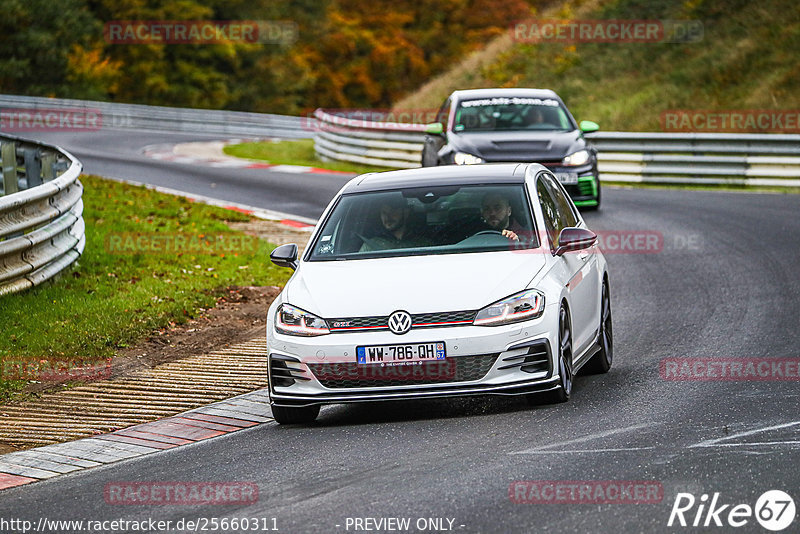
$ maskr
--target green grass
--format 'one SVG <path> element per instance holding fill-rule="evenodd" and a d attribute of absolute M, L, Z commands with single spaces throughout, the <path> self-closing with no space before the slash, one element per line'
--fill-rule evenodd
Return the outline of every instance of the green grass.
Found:
<path fill-rule="evenodd" d="M 275 142 L 270 141 L 245 143 L 225 146 L 224 152 L 229 155 L 248 159 L 263 160 L 275 164 L 281 164 L 309 166 L 337 171 L 350 172 L 358 174 L 391 170 L 390 168 L 365 165 L 355 163 L 335 161 L 324 161 L 318 158 L 314 150 L 314 140 L 292 140 Z"/>
<path fill-rule="evenodd" d="M 236 285 L 283 285 L 289 274 L 287 270 L 277 268 L 268 261 L 269 244 L 230 229 L 225 222 L 248 220 L 247 215 L 191 202 L 186 199 L 85 175 L 82 179 L 87 242 L 84 253 L 77 265 L 52 282 L 26 292 L 0 297 L 0 358 L 6 364 L 22 360 L 59 360 L 77 358 L 92 361 L 113 357 L 117 349 L 131 345 L 151 333 L 172 323 L 181 323 L 199 314 L 200 309 L 213 306 L 225 287 Z M 134 243 L 129 238 L 133 233 L 148 236 L 178 235 L 209 240 L 222 236 L 232 247 L 215 246 L 214 254 L 198 253 L 197 249 L 141 254 L 120 254 L 116 243 Z M 23 381 L 0 378 L 0 402 L 25 386 Z"/>
<path fill-rule="evenodd" d="M 493 57 L 483 57 L 474 69 L 454 68 L 396 104 L 395 108 L 437 108 L 452 90 L 476 87 L 533 87 L 554 89 L 565 101 L 577 120 L 596 120 L 603 130 L 634 131 L 662 131 L 661 114 L 668 110 L 724 110 L 761 109 L 797 110 L 800 106 L 800 63 L 796 60 L 800 46 L 800 11 L 795 3 L 785 0 L 767 2 L 694 0 L 666 0 L 659 2 L 643 2 L 639 0 L 615 0 L 592 3 L 565 0 L 555 5 L 544 18 L 700 20 L 704 28 L 703 41 L 691 43 L 508 43 L 504 46 L 489 45 L 486 50 Z"/>

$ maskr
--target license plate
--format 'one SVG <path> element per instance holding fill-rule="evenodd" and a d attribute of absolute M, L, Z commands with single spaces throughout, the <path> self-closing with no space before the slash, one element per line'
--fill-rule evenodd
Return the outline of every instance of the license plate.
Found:
<path fill-rule="evenodd" d="M 554 174 L 559 180 L 563 184 L 569 185 L 573 185 L 578 183 L 578 174 L 574 172 L 558 172 Z"/>
<path fill-rule="evenodd" d="M 389 365 L 402 365 L 407 363 L 444 360 L 446 356 L 445 346 L 444 342 L 434 342 L 430 343 L 406 344 L 371 346 L 360 346 L 356 348 L 357 363 L 363 365 L 374 365 L 378 364 Z"/>

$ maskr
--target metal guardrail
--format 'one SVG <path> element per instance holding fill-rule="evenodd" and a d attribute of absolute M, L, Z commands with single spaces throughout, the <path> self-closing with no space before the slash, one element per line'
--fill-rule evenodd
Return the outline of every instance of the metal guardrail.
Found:
<path fill-rule="evenodd" d="M 800 135 L 768 134 L 596 132 L 585 136 L 599 151 L 600 181 L 718 185 L 722 184 L 800 187 Z M 411 168 L 420 167 L 425 125 L 372 122 L 345 118 L 316 110 L 317 130 L 315 137 L 315 150 L 321 158 L 389 167 Z"/>
<path fill-rule="evenodd" d="M 624 182 L 700 184 L 717 185 L 724 184 L 770 186 L 800 186 L 800 135 L 776 134 L 646 133 L 620 132 L 597 132 L 586 136 L 598 149 L 601 180 Z"/>
<path fill-rule="evenodd" d="M 330 114 L 318 108 L 314 114 L 317 120 L 314 139 L 316 153 L 323 159 L 353 162 L 387 167 L 414 168 L 420 166 L 425 126 L 420 124 L 406 124 L 387 122 L 375 122 L 346 118 Z"/>
<path fill-rule="evenodd" d="M 2 158 L 2 187 L 0 199 L 0 295 L 17 292 L 41 284 L 74 263 L 82 254 L 85 244 L 85 228 L 82 216 L 83 204 L 81 199 L 83 188 L 78 179 L 83 165 L 70 154 L 56 147 L 3 135 L 0 138 L 0 154 Z"/>
<path fill-rule="evenodd" d="M 98 129 L 129 129 L 159 131 L 200 133 L 216 135 L 255 137 L 311 138 L 315 126 L 314 120 L 309 118 L 259 113 L 181 108 L 111 103 L 104 102 L 9 95 L 0 95 L 0 117 L 12 113 L 55 110 L 76 112 L 85 114 L 94 113 L 98 118 Z"/>

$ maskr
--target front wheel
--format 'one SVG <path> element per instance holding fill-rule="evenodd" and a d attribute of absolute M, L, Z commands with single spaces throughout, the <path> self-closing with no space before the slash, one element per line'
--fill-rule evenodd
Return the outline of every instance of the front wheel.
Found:
<path fill-rule="evenodd" d="M 311 423 L 315 420 L 319 413 L 320 409 L 320 405 L 300 407 L 285 407 L 272 405 L 271 408 L 274 419 L 280 424 L 306 424 Z"/>
<path fill-rule="evenodd" d="M 559 381 L 558 385 L 556 389 L 543 394 L 543 400 L 548 403 L 560 403 L 567 402 L 571 395 L 573 380 L 572 357 L 571 331 L 569 317 L 566 307 L 562 304 L 559 314 L 559 332 L 558 351 L 556 363 L 558 367 Z M 537 398 L 535 394 L 528 397 L 528 402 L 532 404 L 537 403 Z"/>
<path fill-rule="evenodd" d="M 611 302 L 608 283 L 604 282 L 602 287 L 601 306 L 601 317 L 599 329 L 598 342 L 601 348 L 584 367 L 586 374 L 599 374 L 606 373 L 611 369 L 613 358 L 613 328 L 611 308 Z"/>

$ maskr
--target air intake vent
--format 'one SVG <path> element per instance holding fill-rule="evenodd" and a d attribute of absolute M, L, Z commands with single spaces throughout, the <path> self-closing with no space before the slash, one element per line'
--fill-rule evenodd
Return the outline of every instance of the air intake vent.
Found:
<path fill-rule="evenodd" d="M 272 386 L 283 387 L 287 387 L 293 385 L 297 379 L 305 381 L 311 380 L 305 376 L 304 377 L 301 370 L 291 368 L 287 363 L 300 363 L 299 359 L 287 356 L 277 355 L 270 355 L 270 378 Z"/>
<path fill-rule="evenodd" d="M 498 370 L 517 368 L 528 373 L 538 373 L 550 371 L 549 344 L 545 339 L 516 345 L 509 348 L 509 351 L 518 349 L 527 348 L 525 353 L 503 358 L 502 362 L 509 362 L 498 368 Z"/>

